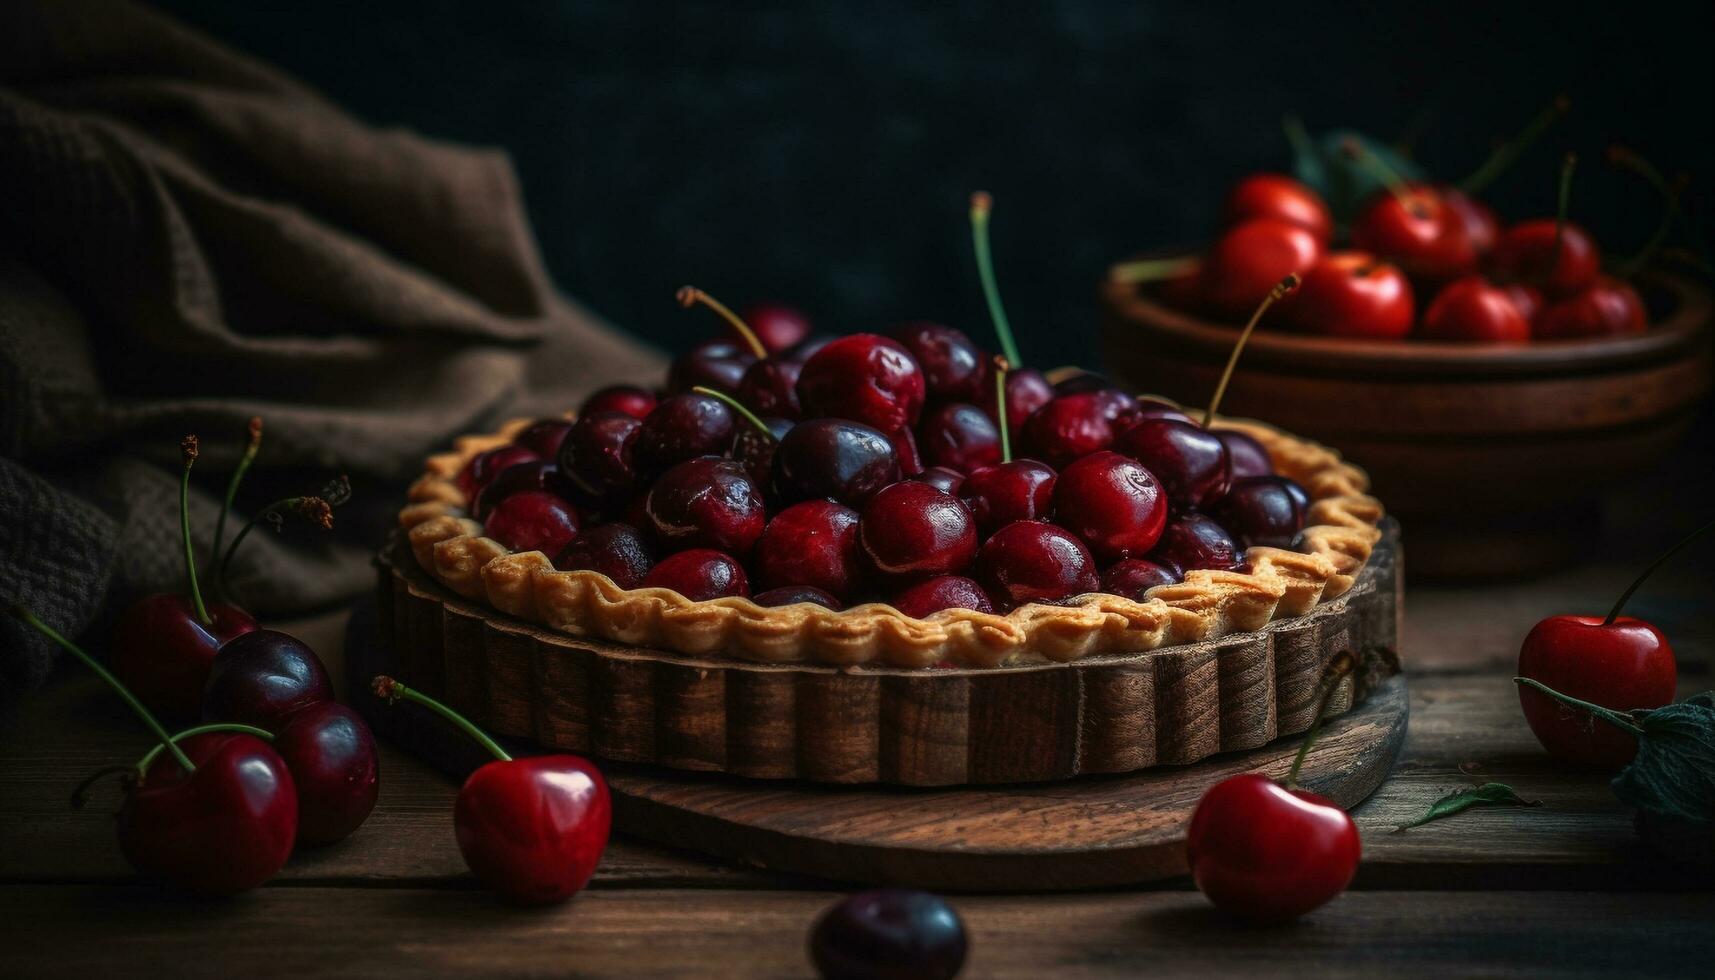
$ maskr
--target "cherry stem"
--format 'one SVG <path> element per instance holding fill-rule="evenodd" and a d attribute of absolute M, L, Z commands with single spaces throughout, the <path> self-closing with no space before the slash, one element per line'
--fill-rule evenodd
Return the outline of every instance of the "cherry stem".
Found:
<path fill-rule="evenodd" d="M 1405 211 L 1420 218 L 1423 214 L 1423 205 L 1412 198 L 1410 189 L 1400 175 L 1355 138 L 1348 138 L 1341 142 L 1341 151 L 1382 184 Z"/>
<path fill-rule="evenodd" d="M 1599 705 L 1563 694 L 1533 679 L 1524 677 L 1514 677 L 1514 683 L 1534 689 L 1570 707 L 1585 711 L 1595 717 L 1635 736 L 1643 734 L 1643 729 L 1634 723 L 1627 714 Z"/>
<path fill-rule="evenodd" d="M 252 417 L 248 424 L 248 442 L 229 480 L 224 499 L 223 507 L 219 515 L 211 555 L 211 562 L 217 562 L 220 558 L 227 519 L 234 506 L 236 494 L 243 479 L 258 453 L 262 434 L 262 421 L 260 417 Z M 210 573 L 216 580 L 216 591 L 225 599 L 224 581 L 219 575 L 218 566 L 209 568 Z"/>
<path fill-rule="evenodd" d="M 463 716 L 445 704 L 388 676 L 380 675 L 372 680 L 372 690 L 375 695 L 389 702 L 403 698 L 423 706 L 447 719 L 480 744 L 500 761 L 509 762 L 513 759 L 489 736 Z"/>
<path fill-rule="evenodd" d="M 207 733 L 227 731 L 253 735 L 271 743 L 275 737 L 272 733 L 258 727 L 240 723 L 221 723 L 205 724 L 186 729 L 172 735 L 169 742 L 158 743 L 149 749 L 137 763 L 134 768 L 139 778 L 143 777 L 150 766 L 163 750 L 171 746 L 176 748 L 179 741 L 191 736 Z"/>
<path fill-rule="evenodd" d="M 224 594 L 226 590 L 226 579 L 230 565 L 240 546 L 253 528 L 263 521 L 278 521 L 277 515 L 295 510 L 301 512 L 312 521 L 327 529 L 332 528 L 332 509 L 327 499 L 317 494 L 284 498 L 268 504 L 249 519 L 234 538 L 221 561 L 217 573 L 216 588 Z"/>
<path fill-rule="evenodd" d="M 1669 182 L 1661 172 L 1648 161 L 1635 152 L 1623 146 L 1615 145 L 1609 147 L 1607 154 L 1610 163 L 1640 175 L 1661 195 L 1664 205 L 1663 217 L 1652 236 L 1638 253 L 1622 262 L 1616 269 L 1616 274 L 1621 278 L 1629 279 L 1635 276 L 1661 248 L 1678 217 L 1679 211 L 1679 189 Z"/>
<path fill-rule="evenodd" d="M 1465 193 L 1474 195 L 1485 189 L 1515 164 L 1518 158 L 1569 111 L 1571 101 L 1564 95 L 1559 95 L 1533 118 L 1519 133 L 1496 149 L 1479 167 L 1456 185 Z"/>
<path fill-rule="evenodd" d="M 985 298 L 1003 354 L 1010 365 L 1016 367 L 1023 364 L 1012 333 L 1000 296 L 993 268 L 988 226 L 993 203 L 992 198 L 987 192 L 979 191 L 972 194 L 970 201 L 970 219 L 976 263 Z"/>
<path fill-rule="evenodd" d="M 1254 312 L 1238 338 L 1203 417 L 1202 427 L 1209 427 L 1223 398 L 1245 345 L 1263 316 L 1272 305 L 1296 289 L 1301 281 L 1297 274 L 1289 274 L 1271 290 Z"/>
<path fill-rule="evenodd" d="M 1568 215 L 1572 180 L 1576 168 L 1577 158 L 1575 153 L 1569 152 L 1564 155 L 1557 191 L 1557 207 L 1555 233 L 1551 262 L 1547 265 L 1542 276 L 1543 281 L 1550 279 L 1560 262 L 1564 241 L 1564 233 Z"/>
<path fill-rule="evenodd" d="M 43 622 L 30 610 L 19 604 L 13 604 L 10 610 L 13 614 L 63 648 L 87 666 L 121 697 L 160 741 L 171 743 L 171 737 L 157 719 L 135 696 L 132 692 L 103 666 L 79 647 Z M 195 771 L 194 763 L 176 746 L 170 746 L 175 759 L 187 772 Z"/>
<path fill-rule="evenodd" d="M 75 787 L 70 800 L 71 808 L 80 809 L 86 804 L 90 789 L 100 780 L 110 775 L 120 775 L 131 774 L 135 772 L 134 766 L 123 765 L 109 765 L 97 770 L 84 779 Z"/>
<path fill-rule="evenodd" d="M 1620 615 L 1625 605 L 1637 590 L 1657 569 L 1703 534 L 1715 527 L 1715 521 L 1711 521 L 1693 531 L 1675 544 L 1646 568 L 1627 588 L 1621 595 L 1603 622 L 1603 626 L 1612 625 Z"/>
<path fill-rule="evenodd" d="M 1001 355 L 995 355 L 993 363 L 996 380 L 996 415 L 1001 447 L 1001 461 L 1006 464 L 1012 461 L 1010 440 L 1006 383 L 1008 373 L 1011 367 L 1007 359 Z"/>
<path fill-rule="evenodd" d="M 192 542 L 188 502 L 190 473 L 199 452 L 197 436 L 188 434 L 181 442 L 181 452 L 183 463 L 179 498 L 180 508 L 181 537 L 183 541 L 190 596 L 200 621 L 205 626 L 213 626 L 213 620 L 206 607 L 198 584 L 196 562 Z"/>
<path fill-rule="evenodd" d="M 1324 669 L 1323 688 L 1316 713 L 1283 784 L 1289 789 L 1298 786 L 1298 776 L 1311 748 L 1319 735 L 1340 682 L 1355 669 L 1355 659 L 1349 651 L 1341 651 L 1332 658 Z"/>
<path fill-rule="evenodd" d="M 676 291 L 676 297 L 681 307 L 688 309 L 697 304 L 701 304 L 711 309 L 729 324 L 759 360 L 769 357 L 769 352 L 758 336 L 749 325 L 729 308 L 700 289 L 687 285 Z"/>
<path fill-rule="evenodd" d="M 1136 284 L 1170 279 L 1196 269 L 1200 261 L 1194 256 L 1138 260 L 1116 264 L 1110 267 L 1109 276 L 1111 281 L 1129 284 Z"/>
<path fill-rule="evenodd" d="M 703 386 L 693 386 L 690 391 L 718 400 L 737 413 L 772 442 L 774 440 L 773 433 L 759 417 L 741 403 L 731 396 L 719 391 Z"/>

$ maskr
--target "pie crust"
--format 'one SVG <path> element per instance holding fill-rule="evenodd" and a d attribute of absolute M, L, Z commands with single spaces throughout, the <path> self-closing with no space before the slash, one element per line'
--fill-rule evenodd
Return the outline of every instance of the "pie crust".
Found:
<path fill-rule="evenodd" d="M 1212 427 L 1239 430 L 1261 442 L 1279 473 L 1302 484 L 1312 499 L 1300 552 L 1257 546 L 1246 551 L 1249 572 L 1192 570 L 1180 584 L 1155 587 L 1143 603 L 1097 592 L 1058 605 L 1030 604 L 1001 615 L 954 608 L 918 620 L 880 602 L 835 611 L 811 604 L 764 608 L 743 597 L 692 601 L 666 588 L 623 590 L 599 572 L 557 570 L 541 551 L 515 553 L 482 534 L 482 525 L 470 518 L 456 476 L 472 456 L 505 444 L 535 419 L 514 419 L 492 434 L 461 437 L 451 451 L 429 457 L 424 473 L 412 484 L 399 518 L 417 562 L 434 579 L 461 596 L 484 601 L 503 612 L 563 633 L 696 656 L 725 655 L 756 663 L 918 668 L 939 665 L 980 668 L 1072 661 L 1100 654 L 1145 651 L 1259 629 L 1272 620 L 1298 616 L 1349 590 L 1381 535 L 1382 505 L 1368 493 L 1368 477 L 1333 451 L 1255 421 L 1217 418 Z"/>

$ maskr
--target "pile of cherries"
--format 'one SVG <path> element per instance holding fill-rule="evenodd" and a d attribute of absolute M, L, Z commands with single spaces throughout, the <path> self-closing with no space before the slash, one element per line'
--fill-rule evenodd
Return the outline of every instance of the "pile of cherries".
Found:
<path fill-rule="evenodd" d="M 813 336 L 807 317 L 779 306 L 759 307 L 742 319 L 696 288 L 680 290 L 681 305 L 708 305 L 725 319 L 734 335 L 704 342 L 674 359 L 662 393 L 621 385 L 597 391 L 580 408 L 575 422 L 549 419 L 530 424 L 511 444 L 475 456 L 457 478 L 486 534 L 515 551 L 542 551 L 562 570 L 596 570 L 624 589 L 661 587 L 696 601 L 744 595 L 765 606 L 810 602 L 833 609 L 880 600 L 915 618 L 954 608 L 999 612 L 1100 591 L 1137 599 L 1193 569 L 1242 570 L 1247 546 L 1294 547 L 1310 503 L 1302 487 L 1275 474 L 1263 446 L 1243 433 L 1209 428 L 1169 403 L 1127 395 L 1097 375 L 1076 372 L 1056 382 L 1020 364 L 993 280 L 987 249 L 988 197 L 978 194 L 971 209 L 978 264 L 1005 357 L 995 357 L 954 327 L 922 321 L 830 339 Z"/>

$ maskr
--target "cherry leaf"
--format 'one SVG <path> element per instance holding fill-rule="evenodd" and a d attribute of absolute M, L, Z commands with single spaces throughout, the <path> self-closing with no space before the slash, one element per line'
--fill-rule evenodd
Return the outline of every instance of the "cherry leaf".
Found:
<path fill-rule="evenodd" d="M 1496 782 L 1490 782 L 1479 786 L 1447 795 L 1434 802 L 1423 815 L 1394 829 L 1398 832 L 1459 813 L 1474 806 L 1517 806 L 1532 807 L 1541 805 L 1541 801 L 1528 801 L 1520 798 L 1510 786 Z"/>

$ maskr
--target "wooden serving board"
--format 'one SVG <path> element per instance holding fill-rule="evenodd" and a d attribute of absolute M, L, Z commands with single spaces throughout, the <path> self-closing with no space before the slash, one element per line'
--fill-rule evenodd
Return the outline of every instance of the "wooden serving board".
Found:
<path fill-rule="evenodd" d="M 1341 684 L 1332 707 L 1343 712 L 1362 699 L 1375 680 L 1393 672 L 1401 606 L 1397 523 L 1389 520 L 1369 562 L 1350 591 L 1304 615 L 1277 621 L 1260 630 L 1149 651 L 1011 668 L 925 670 L 756 664 L 732 659 L 688 657 L 572 636 L 537 627 L 451 593 L 424 573 L 399 541 L 379 559 L 381 620 L 399 656 L 402 679 L 444 700 L 492 732 L 610 761 L 818 783 L 929 786 L 1023 783 L 1188 764 L 1218 753 L 1253 749 L 1305 729 L 1315 713 L 1324 665 L 1345 649 L 1362 655 L 1373 668 Z"/>

